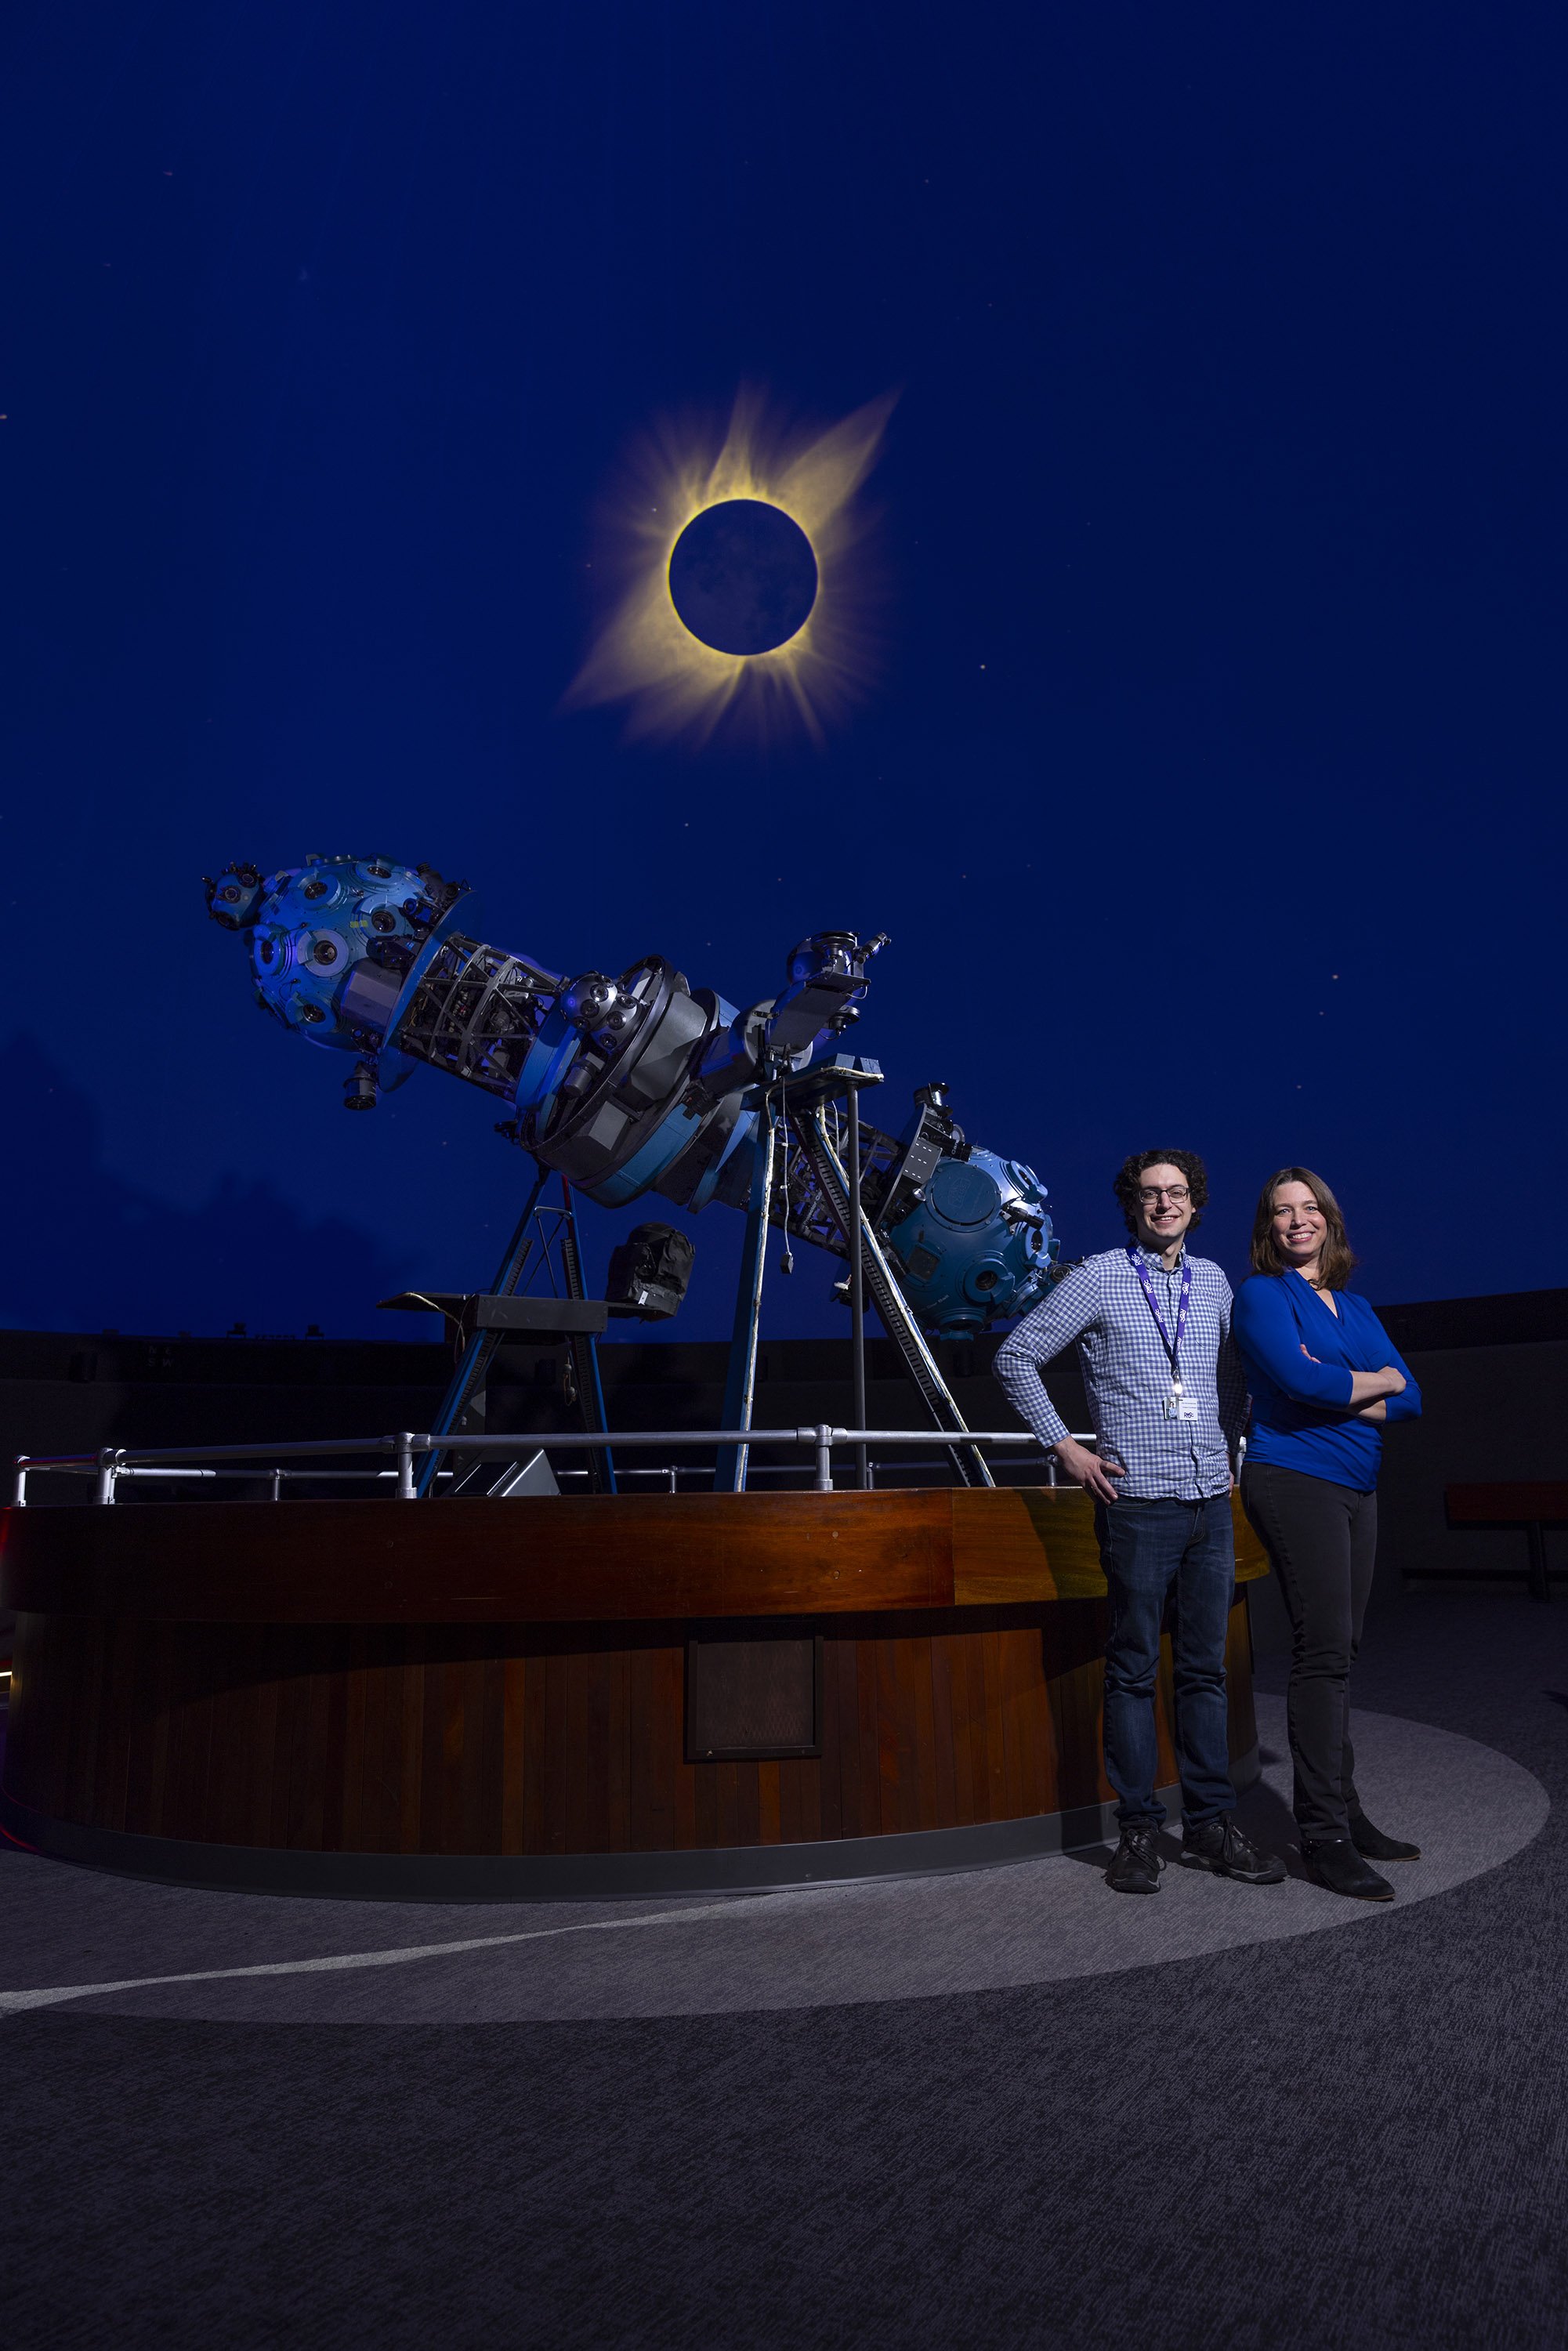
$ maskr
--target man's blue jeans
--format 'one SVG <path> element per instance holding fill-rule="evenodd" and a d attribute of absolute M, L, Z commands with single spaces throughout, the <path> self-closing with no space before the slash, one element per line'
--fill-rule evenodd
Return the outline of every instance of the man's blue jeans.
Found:
<path fill-rule="evenodd" d="M 1122 1499 L 1096 1509 L 1096 1524 L 1109 1589 L 1109 1626 L 1104 1678 L 1103 1736 L 1106 1775 L 1118 1793 L 1118 1821 L 1165 1821 L 1165 1808 L 1154 1793 L 1156 1760 L 1155 1698 L 1164 1609 L 1174 1585 L 1175 1732 L 1186 1824 L 1194 1827 L 1232 1809 L 1237 1798 L 1230 1780 L 1224 1652 L 1235 1574 L 1231 1510 L 1228 1496 L 1197 1500 Z"/>

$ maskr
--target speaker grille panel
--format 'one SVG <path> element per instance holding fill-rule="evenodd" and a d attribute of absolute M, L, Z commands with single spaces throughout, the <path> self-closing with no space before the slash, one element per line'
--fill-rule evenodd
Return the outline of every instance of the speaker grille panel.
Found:
<path fill-rule="evenodd" d="M 688 1761 L 753 1760 L 818 1754 L 821 1639 L 809 1636 L 743 1640 L 692 1640 L 688 1645 L 686 1687 L 686 1751 Z"/>

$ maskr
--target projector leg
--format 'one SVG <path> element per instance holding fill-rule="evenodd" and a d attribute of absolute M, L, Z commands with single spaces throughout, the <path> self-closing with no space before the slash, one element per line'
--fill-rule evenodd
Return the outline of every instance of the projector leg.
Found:
<path fill-rule="evenodd" d="M 775 1121 L 772 1102 L 765 1097 L 759 1118 L 752 1183 L 737 1294 L 722 1424 L 726 1428 L 748 1429 L 752 1426 L 757 1353 L 775 1156 Z M 720 1447 L 716 1465 L 714 1491 L 737 1492 L 746 1490 L 748 1447 L 743 1444 Z"/>
<path fill-rule="evenodd" d="M 431 1433 L 438 1437 L 456 1433 L 462 1416 L 482 1391 L 485 1376 L 500 1340 L 496 1332 L 475 1331 L 465 1345 Z M 532 1224 L 535 1209 L 547 1179 L 548 1170 L 537 1165 L 537 1178 L 492 1284 L 492 1294 L 514 1296 L 533 1246 Z M 434 1491 L 444 1455 L 438 1447 L 427 1456 L 417 1482 L 417 1495 L 423 1499 Z"/>
<path fill-rule="evenodd" d="M 591 1334 L 572 1334 L 567 1343 L 585 1431 L 607 1432 L 608 1426 L 595 1338 Z M 586 1296 L 574 1207 L 570 1187 L 564 1176 L 561 1180 L 564 1209 L 559 1239 L 560 1256 L 569 1298 L 580 1301 Z M 589 1453 L 590 1491 L 614 1494 L 617 1490 L 613 1457 L 607 1445 L 603 1451 Z"/>
<path fill-rule="evenodd" d="M 859 1229 L 865 1277 L 883 1324 L 897 1348 L 934 1428 L 942 1435 L 967 1435 L 963 1416 L 897 1283 L 873 1226 L 862 1212 Z M 817 1185 L 851 1249 L 855 1227 L 851 1214 L 848 1180 L 829 1135 L 821 1104 L 800 1131 L 802 1145 Z M 947 1447 L 959 1481 L 967 1486 L 991 1486 L 995 1483 L 978 1445 Z"/>
<path fill-rule="evenodd" d="M 861 1145 L 858 1088 L 851 1085 L 847 1098 L 847 1172 L 850 1216 L 857 1242 L 849 1248 L 852 1358 L 852 1421 L 856 1429 L 867 1426 L 865 1385 L 863 1253 L 858 1240 L 862 1228 Z M 856 1483 L 861 1491 L 868 1489 L 870 1482 L 867 1447 L 862 1444 L 855 1447 Z"/>

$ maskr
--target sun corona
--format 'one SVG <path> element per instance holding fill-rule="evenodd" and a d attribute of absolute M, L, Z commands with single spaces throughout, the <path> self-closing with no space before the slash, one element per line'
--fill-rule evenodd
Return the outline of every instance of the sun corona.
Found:
<path fill-rule="evenodd" d="M 722 728 L 762 735 L 800 730 L 815 739 L 867 689 L 873 665 L 867 569 L 852 502 L 875 457 L 894 400 L 882 397 L 830 427 L 805 434 L 774 424 L 759 394 L 741 395 L 723 435 L 670 424 L 650 434 L 634 452 L 625 484 L 606 508 L 601 570 L 611 571 L 614 597 L 566 698 L 570 706 L 623 703 L 631 736 L 706 740 Z"/>

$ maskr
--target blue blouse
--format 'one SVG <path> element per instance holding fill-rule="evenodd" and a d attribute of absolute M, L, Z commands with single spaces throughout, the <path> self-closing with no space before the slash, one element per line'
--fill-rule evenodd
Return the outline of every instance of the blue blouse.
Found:
<path fill-rule="evenodd" d="M 1233 1330 L 1247 1368 L 1253 1402 L 1247 1458 L 1285 1467 L 1366 1492 L 1375 1487 L 1382 1449 L 1381 1427 L 1350 1412 L 1352 1373 L 1393 1366 L 1406 1376 L 1405 1391 L 1385 1400 L 1387 1423 L 1420 1416 L 1420 1391 L 1369 1304 L 1353 1292 L 1335 1291 L 1336 1315 L 1294 1270 L 1279 1276 L 1253 1276 L 1243 1283 L 1234 1301 Z"/>

